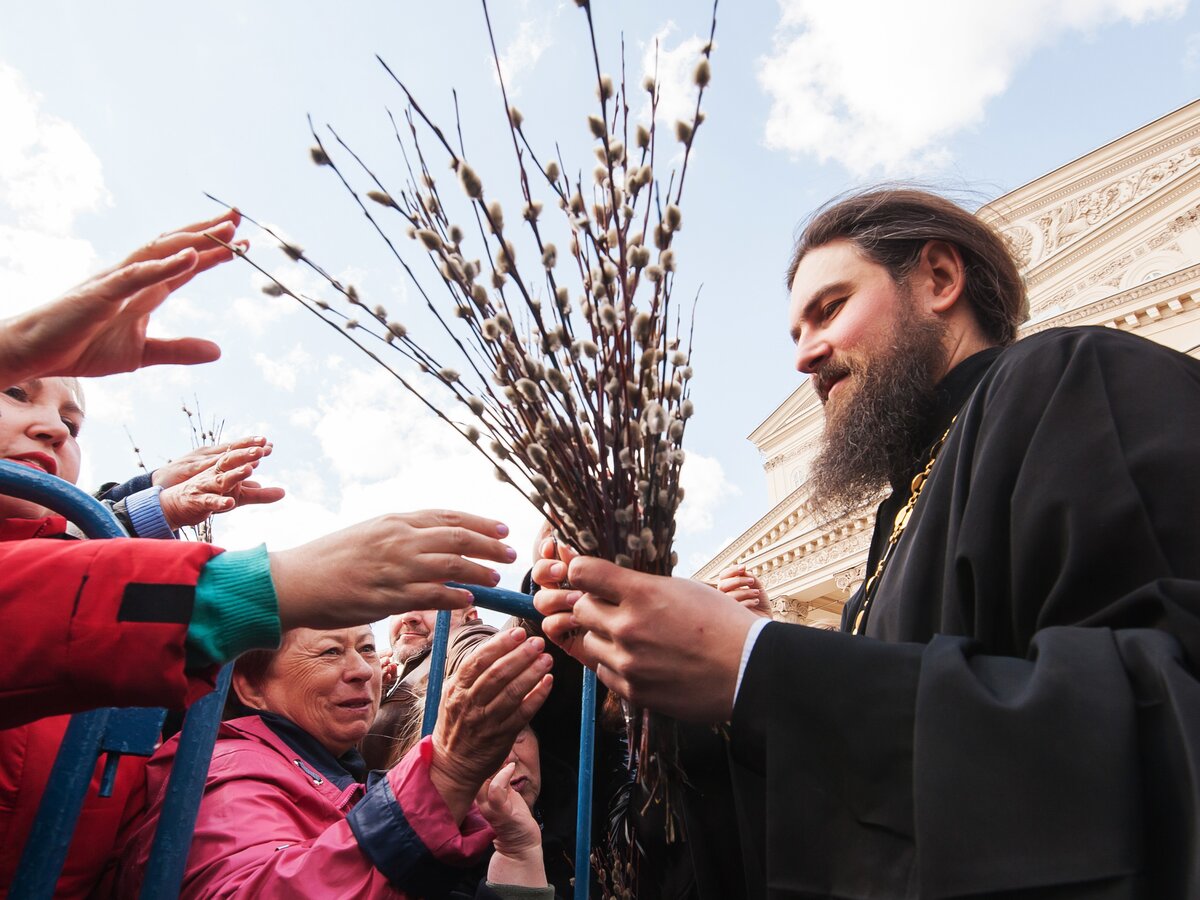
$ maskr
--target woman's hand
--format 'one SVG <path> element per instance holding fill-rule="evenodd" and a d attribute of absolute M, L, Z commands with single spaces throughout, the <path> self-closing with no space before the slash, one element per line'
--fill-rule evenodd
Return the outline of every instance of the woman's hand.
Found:
<path fill-rule="evenodd" d="M 719 575 L 715 587 L 757 615 L 767 618 L 772 617 L 768 596 L 766 591 L 757 577 L 749 573 L 744 565 L 736 565 L 725 568 Z"/>
<path fill-rule="evenodd" d="M 163 235 L 134 252 L 120 264 L 96 275 L 50 303 L 0 323 L 0 383 L 11 384 L 33 377 L 60 376 L 102 376 L 159 364 L 196 364 L 218 359 L 221 349 L 210 341 L 192 337 L 171 339 L 151 338 L 146 335 L 149 316 L 170 294 L 200 273 L 232 258 L 234 251 L 216 242 L 231 244 L 241 215 L 234 209 L 214 218 Z M 242 249 L 244 241 L 232 246 Z"/>
<path fill-rule="evenodd" d="M 498 572 L 471 560 L 480 559 L 507 563 L 515 560 L 516 552 L 498 539 L 508 534 L 508 528 L 497 521 L 464 513 L 442 510 L 427 510 L 421 512 L 385 515 L 350 527 L 292 549 L 270 553 L 271 576 L 276 588 L 282 629 L 302 626 L 319 629 L 341 628 L 384 619 L 390 615 L 415 610 L 466 608 L 474 601 L 466 589 L 447 587 L 446 581 L 494 587 L 501 579 Z"/>
<path fill-rule="evenodd" d="M 484 784 L 477 796 L 476 801 L 482 814 L 496 833 L 494 844 L 495 852 L 489 864 L 487 880 L 495 884 L 506 884 L 535 887 L 547 886 L 541 842 L 541 831 L 528 806 L 519 793 L 511 787 L 511 779 L 515 770 L 515 763 L 509 763 Z"/>
<path fill-rule="evenodd" d="M 249 436 L 237 440 L 215 445 L 200 446 L 156 468 L 151 474 L 151 481 L 153 485 L 167 488 L 185 481 L 211 467 L 218 458 L 233 451 L 245 450 L 258 448 L 262 451 L 256 455 L 244 456 L 240 461 L 260 460 L 270 455 L 274 445 L 263 436 Z M 219 467 L 227 471 L 241 463 L 232 461 Z"/>
<path fill-rule="evenodd" d="M 214 462 L 210 456 L 208 466 L 180 483 L 165 488 L 159 496 L 164 516 L 172 529 L 200 524 L 213 514 L 227 512 L 241 506 L 276 502 L 284 496 L 283 488 L 266 488 L 248 479 L 260 461 L 270 451 L 265 446 L 252 445 L 230 450 L 216 457 Z"/>
<path fill-rule="evenodd" d="M 484 781 L 500 768 L 517 737 L 544 702 L 552 686 L 551 657 L 544 652 L 544 639 L 527 636 L 523 629 L 515 628 L 495 634 L 471 653 L 447 681 L 433 737 L 431 779 L 458 822 L 462 820 Z"/>

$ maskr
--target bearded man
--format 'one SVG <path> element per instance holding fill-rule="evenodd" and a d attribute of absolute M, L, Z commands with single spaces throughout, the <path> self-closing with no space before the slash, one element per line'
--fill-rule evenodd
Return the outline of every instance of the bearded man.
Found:
<path fill-rule="evenodd" d="M 1195 475 L 1200 418 L 1200 362 L 1115 329 L 1056 329 L 1013 343 L 1027 307 L 1019 275 L 999 238 L 978 219 L 942 198 L 916 191 L 888 190 L 853 196 L 818 213 L 802 232 L 788 274 L 798 370 L 811 376 L 826 409 L 827 432 L 812 475 L 822 509 L 835 514 L 891 490 L 879 509 L 863 587 L 847 604 L 841 634 L 762 620 L 697 581 L 641 575 L 595 559 L 541 560 L 535 571 L 546 632 L 631 701 L 683 719 L 731 722 L 730 756 L 750 897 L 1200 897 L 1200 689 L 1195 676 L 1200 650 L 1200 484 Z"/>

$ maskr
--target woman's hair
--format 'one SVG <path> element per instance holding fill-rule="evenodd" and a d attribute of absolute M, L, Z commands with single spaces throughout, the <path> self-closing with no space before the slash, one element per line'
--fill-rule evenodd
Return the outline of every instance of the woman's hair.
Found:
<path fill-rule="evenodd" d="M 962 256 L 966 275 L 963 295 L 974 311 L 984 333 L 999 346 L 1014 343 L 1019 325 L 1028 317 L 1028 303 L 1023 280 L 1002 238 L 988 224 L 946 198 L 924 191 L 907 188 L 872 189 L 840 199 L 817 211 L 803 228 L 787 271 L 786 286 L 789 291 L 803 257 L 810 251 L 840 239 L 851 241 L 867 259 L 886 268 L 895 282 L 902 283 L 914 270 L 927 243 L 940 240 L 955 246 Z"/>

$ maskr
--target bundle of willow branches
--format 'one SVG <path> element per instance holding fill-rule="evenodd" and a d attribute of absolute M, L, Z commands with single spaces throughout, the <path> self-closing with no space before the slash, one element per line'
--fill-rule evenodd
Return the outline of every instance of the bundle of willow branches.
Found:
<path fill-rule="evenodd" d="M 695 68 L 696 104 L 690 119 L 674 123 L 674 141 L 660 154 L 657 121 L 660 84 L 655 74 L 643 80 L 649 121 L 631 124 L 631 98 L 623 69 L 618 79 L 602 72 L 590 2 L 575 0 L 586 15 L 596 82 L 595 107 L 585 118 L 597 162 L 586 176 L 535 150 L 525 132 L 523 115 L 509 103 L 486 1 L 483 9 L 519 178 L 521 208 L 507 215 L 470 163 L 458 122 L 456 142 L 448 138 L 384 61 L 379 60 L 408 101 L 402 124 L 388 112 L 407 175 L 402 184 L 387 185 L 332 128 L 313 132 L 312 160 L 335 175 L 398 262 L 455 349 L 454 361 L 440 360 L 401 323 L 270 229 L 289 259 L 314 271 L 333 292 L 334 303 L 293 290 L 258 266 L 270 295 L 293 297 L 369 355 L 490 461 L 498 478 L 511 484 L 550 521 L 560 538 L 579 551 L 648 573 L 669 574 L 674 564 L 675 514 L 685 494 L 680 483 L 683 437 L 693 412 L 690 313 L 686 333 L 673 291 L 677 264 L 674 244 L 684 222 L 681 207 L 688 162 L 703 116 L 700 104 L 709 81 L 716 13 Z M 670 739 L 652 747 L 650 719 L 630 715 L 632 760 L 651 797 L 668 794 Z M 405 238 L 429 259 L 437 302 L 401 249 Z M 441 385 L 449 402 L 434 402 L 419 386 L 411 364 Z M 434 174 L 430 152 L 447 160 L 458 186 L 447 192 Z M 661 154 L 680 161 L 664 181 L 655 167 Z"/>

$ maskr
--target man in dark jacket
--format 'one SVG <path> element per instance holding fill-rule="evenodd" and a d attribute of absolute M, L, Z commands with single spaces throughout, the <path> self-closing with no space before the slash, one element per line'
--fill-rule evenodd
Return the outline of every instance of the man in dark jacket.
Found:
<path fill-rule="evenodd" d="M 534 574 L 541 585 L 568 579 L 572 589 L 539 593 L 547 632 L 632 701 L 685 719 L 731 722 L 733 774 L 751 897 L 1194 897 L 1200 895 L 1200 687 L 1194 674 L 1200 657 L 1200 484 L 1194 474 L 1200 419 L 1200 362 L 1115 329 L 1058 329 L 1013 344 L 1025 307 L 1021 280 L 998 235 L 954 204 L 922 192 L 891 190 L 854 196 L 819 213 L 804 230 L 788 275 L 798 370 L 812 376 L 826 412 L 826 439 L 812 471 L 820 502 L 832 513 L 892 486 L 879 511 L 864 586 L 848 604 L 843 634 L 762 621 L 697 582 L 641 575 L 597 560 L 541 561 Z"/>

